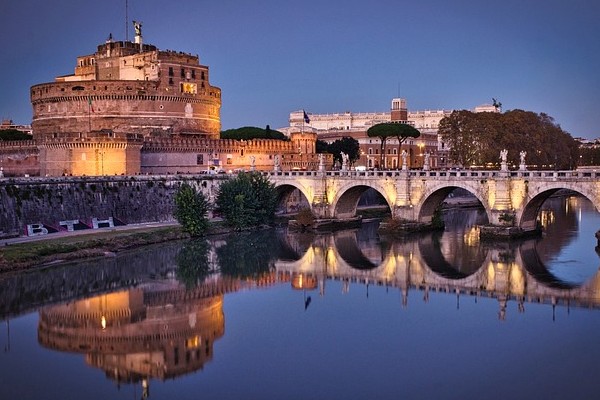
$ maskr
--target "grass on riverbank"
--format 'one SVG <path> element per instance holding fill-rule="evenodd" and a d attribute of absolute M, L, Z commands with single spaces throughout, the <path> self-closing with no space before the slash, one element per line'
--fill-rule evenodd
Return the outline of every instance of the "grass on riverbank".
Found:
<path fill-rule="evenodd" d="M 138 247 L 173 240 L 184 239 L 189 237 L 179 225 L 169 227 L 151 227 L 133 230 L 97 232 L 92 234 L 72 236 L 13 244 L 0 248 L 0 272 L 16 271 L 60 261 L 65 261 L 100 256 Z"/>

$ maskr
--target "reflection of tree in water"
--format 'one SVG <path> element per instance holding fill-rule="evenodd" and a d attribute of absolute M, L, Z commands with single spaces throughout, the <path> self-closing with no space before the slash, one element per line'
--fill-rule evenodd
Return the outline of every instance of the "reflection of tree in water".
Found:
<path fill-rule="evenodd" d="M 277 259 L 278 255 L 281 251 L 281 245 L 276 232 L 272 230 L 264 230 L 264 231 L 234 234 L 227 237 L 226 243 L 222 246 L 217 248 L 216 252 L 221 273 L 224 275 L 241 278 L 257 278 L 276 269 L 274 263 Z"/>
<path fill-rule="evenodd" d="M 188 287 L 192 287 L 201 282 L 212 272 L 210 267 L 208 255 L 209 249 L 209 243 L 204 239 L 196 239 L 186 243 L 176 257 L 176 263 L 178 267 L 176 273 L 177 279 Z"/>

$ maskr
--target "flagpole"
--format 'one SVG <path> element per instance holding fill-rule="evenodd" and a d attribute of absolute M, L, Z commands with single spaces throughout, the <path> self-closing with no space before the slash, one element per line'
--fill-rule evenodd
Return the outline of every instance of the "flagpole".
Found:
<path fill-rule="evenodd" d="M 88 132 L 91 133 L 91 98 L 88 97 Z"/>

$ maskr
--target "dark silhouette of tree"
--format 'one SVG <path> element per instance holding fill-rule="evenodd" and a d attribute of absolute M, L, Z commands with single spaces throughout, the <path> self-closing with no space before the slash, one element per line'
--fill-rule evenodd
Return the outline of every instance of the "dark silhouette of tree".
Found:
<path fill-rule="evenodd" d="M 336 140 L 328 145 L 327 152 L 333 155 L 334 165 L 336 161 L 337 162 L 342 163 L 342 159 L 341 154 L 343 152 L 348 155 L 348 160 L 351 166 L 359 159 L 360 155 L 360 146 L 357 140 L 350 137 L 344 137 Z"/>
<path fill-rule="evenodd" d="M 245 127 L 234 129 L 225 130 L 220 133 L 220 138 L 223 139 L 244 140 L 261 139 L 290 140 L 283 133 L 276 130 L 271 130 L 268 124 L 265 129 L 260 128 L 256 127 Z"/>
<path fill-rule="evenodd" d="M 383 123 L 374 125 L 367 130 L 367 135 L 370 137 L 375 137 L 380 139 L 380 166 L 383 167 L 383 158 L 385 154 L 386 143 L 389 138 L 397 138 L 401 149 L 401 144 L 409 138 L 416 138 L 420 136 L 420 131 L 408 124 L 394 123 Z M 397 157 L 397 165 L 400 165 L 399 159 L 401 151 L 399 151 Z"/>
<path fill-rule="evenodd" d="M 33 136 L 29 134 L 19 130 L 15 129 L 8 129 L 4 130 L 0 130 L 0 141 L 13 141 L 28 140 L 32 140 Z"/>
<path fill-rule="evenodd" d="M 535 168 L 556 169 L 566 169 L 575 167 L 578 159 L 578 143 L 546 114 L 520 110 L 512 110 L 502 113 L 493 113 L 489 112 L 475 113 L 465 110 L 454 112 L 440 121 L 439 133 L 448 145 L 450 161 L 464 167 L 473 165 L 482 166 L 488 165 L 498 167 L 500 151 L 504 149 L 508 150 L 508 165 L 519 166 L 519 154 L 522 150 L 527 152 L 526 163 Z"/>

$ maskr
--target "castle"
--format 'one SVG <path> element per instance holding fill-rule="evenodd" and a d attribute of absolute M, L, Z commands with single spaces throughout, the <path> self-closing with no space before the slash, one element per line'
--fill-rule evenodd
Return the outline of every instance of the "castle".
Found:
<path fill-rule="evenodd" d="M 31 87 L 30 96 L 33 109 L 33 141 L 0 143 L 0 166 L 4 175 L 77 176 L 134 174 L 198 173 L 209 170 L 272 169 L 277 161 L 282 170 L 297 168 L 306 169 L 318 169 L 318 158 L 315 152 L 316 134 L 293 131 L 289 141 L 277 140 L 257 140 L 239 141 L 219 139 L 220 129 L 221 89 L 210 84 L 208 66 L 201 65 L 198 56 L 169 50 L 160 50 L 155 46 L 143 43 L 141 25 L 134 22 L 136 33 L 134 42 L 113 40 L 112 35 L 91 55 L 78 56 L 74 74 L 56 77 L 54 82 L 38 84 Z"/>

